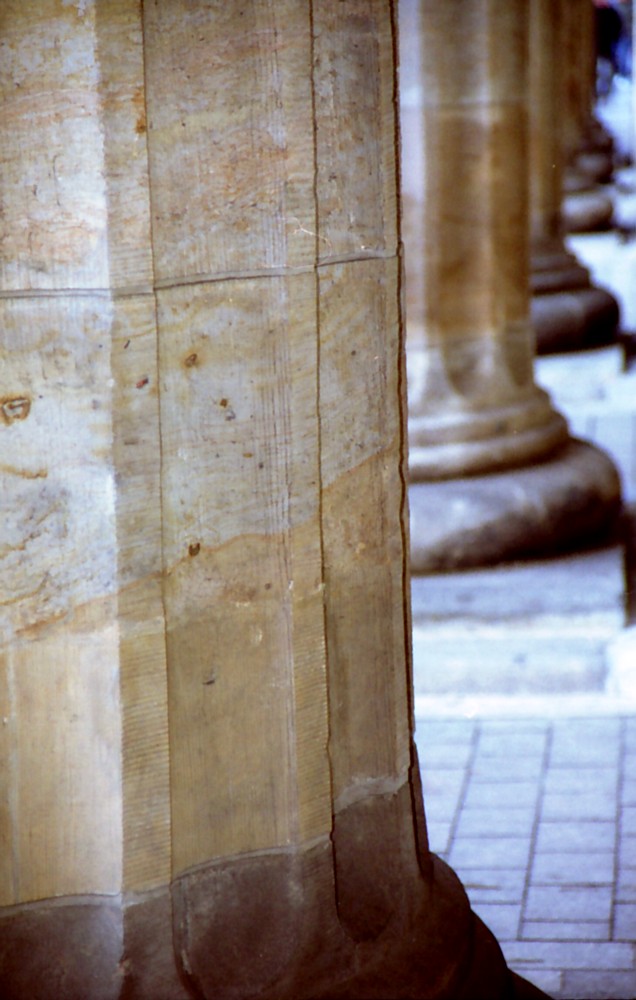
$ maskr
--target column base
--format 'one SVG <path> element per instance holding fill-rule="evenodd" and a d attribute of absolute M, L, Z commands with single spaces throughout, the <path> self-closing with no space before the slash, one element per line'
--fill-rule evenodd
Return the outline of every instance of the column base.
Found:
<path fill-rule="evenodd" d="M 611 198 L 603 191 L 591 189 L 584 191 L 566 194 L 562 201 L 561 214 L 564 230 L 569 233 L 577 233 L 603 231 L 611 228 L 614 210 Z"/>
<path fill-rule="evenodd" d="M 188 894 L 191 904 L 171 897 L 166 886 L 149 905 L 133 906 L 135 927 L 127 927 L 126 910 L 119 897 L 50 899 L 0 912 L 0 989 L 3 1000 L 172 1000 L 384 1000 L 536 1000 L 545 995 L 509 971 L 495 937 L 471 910 L 463 887 L 454 872 L 440 859 L 425 852 L 421 871 L 390 895 L 391 920 L 371 936 L 356 941 L 341 924 L 331 868 L 331 844 L 309 850 L 303 859 L 278 850 L 201 868 L 177 888 L 177 897 Z M 388 848 L 382 823 L 374 836 L 384 852 L 385 866 L 393 873 L 400 867 L 408 833 L 394 852 Z M 372 876 L 366 885 L 373 897 L 376 888 Z"/>
<path fill-rule="evenodd" d="M 616 523 L 621 507 L 620 479 L 613 463 L 604 452 L 584 442 L 572 439 L 544 462 L 492 474 L 432 482 L 411 483 L 409 487 L 411 518 L 411 573 L 423 574 L 496 564 L 517 559 L 545 556 L 592 543 L 608 535 Z"/>
<path fill-rule="evenodd" d="M 590 147 L 580 150 L 576 158 L 576 166 L 580 173 L 589 178 L 592 183 L 607 183 L 611 180 L 614 168 L 613 151 Z"/>
<path fill-rule="evenodd" d="M 530 288 L 531 292 L 531 321 L 534 333 L 537 354 L 558 353 L 604 346 L 616 342 L 619 319 L 618 301 L 606 290 L 592 284 L 589 272 L 561 242 L 555 240 L 552 245 L 538 246 L 531 256 Z"/>
<path fill-rule="evenodd" d="M 536 350 L 538 355 L 584 350 L 608 345 L 616 342 L 619 322 L 619 307 L 615 298 L 603 288 L 589 286 L 533 295 L 531 301 L 531 320 L 536 339 Z"/>
<path fill-rule="evenodd" d="M 0 995 L 3 1000 L 151 1000 L 192 1000 L 194 995 L 181 977 L 172 942 L 172 907 L 169 887 L 164 887 L 127 903 L 119 896 L 66 897 L 38 901 L 0 910 Z"/>

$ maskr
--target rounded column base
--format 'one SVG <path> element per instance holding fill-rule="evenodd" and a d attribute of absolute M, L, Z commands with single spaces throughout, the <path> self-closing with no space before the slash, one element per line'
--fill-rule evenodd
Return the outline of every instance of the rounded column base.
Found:
<path fill-rule="evenodd" d="M 415 415 L 409 419 L 409 473 L 411 481 L 454 480 L 460 477 L 473 476 L 539 461 L 556 450 L 568 440 L 567 424 L 564 417 L 553 408 L 548 394 L 535 387 L 535 391 L 519 404 L 507 406 L 494 406 L 475 411 L 461 410 L 447 418 L 431 418 L 426 415 Z"/>
<path fill-rule="evenodd" d="M 612 177 L 614 167 L 614 163 L 612 150 L 606 150 L 598 148 L 594 148 L 591 144 L 588 147 L 580 151 L 576 158 L 576 168 L 593 183 L 606 183 L 610 181 Z"/>
<path fill-rule="evenodd" d="M 588 286 L 532 295 L 531 303 L 531 320 L 536 340 L 536 351 L 538 355 L 584 350 L 608 345 L 616 342 L 620 315 L 618 303 L 611 293 L 602 288 Z"/>
<path fill-rule="evenodd" d="M 604 452 L 582 441 L 570 439 L 566 446 L 541 463 L 485 475 L 432 482 L 412 482 L 409 487 L 411 519 L 411 573 L 426 574 L 495 564 L 519 559 L 540 557 L 592 543 L 606 536 L 615 524 L 621 508 L 620 480 L 612 461 Z"/>
<path fill-rule="evenodd" d="M 172 906 L 169 887 L 126 901 L 120 897 L 79 896 L 43 900 L 0 910 L 0 996 L 5 1000 L 118 1000 L 194 1000 L 178 968 L 172 941 Z"/>
<path fill-rule="evenodd" d="M 511 974 L 495 938 L 471 910 L 466 893 L 454 872 L 436 856 L 414 847 L 413 789 L 407 783 L 395 794 L 376 796 L 350 806 L 335 844 L 327 837 L 300 851 L 281 849 L 226 858 L 194 869 L 138 906 L 126 907 L 120 898 L 61 898 L 0 911 L 0 989 L 3 1000 L 264 1000 L 418 1000 L 512 1000 L 543 995 Z M 344 848 L 344 880 L 349 886 L 333 875 L 335 854 Z"/>
<path fill-rule="evenodd" d="M 614 209 L 610 196 L 599 190 L 592 189 L 566 194 L 562 201 L 561 215 L 564 228 L 566 232 L 575 233 L 603 231 L 611 228 Z"/>

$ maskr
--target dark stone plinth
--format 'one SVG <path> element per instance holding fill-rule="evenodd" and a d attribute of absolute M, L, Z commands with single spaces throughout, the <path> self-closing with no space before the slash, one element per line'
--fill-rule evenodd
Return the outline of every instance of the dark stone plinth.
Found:
<path fill-rule="evenodd" d="M 485 1000 L 522 1000 L 543 996 L 510 972 L 495 938 L 471 910 L 464 889 L 451 868 L 417 844 L 425 843 L 418 789 L 419 769 L 414 751 L 412 779 L 394 793 L 371 795 L 338 811 L 331 834 L 302 849 L 278 849 L 225 858 L 183 874 L 171 886 L 132 904 L 117 897 L 48 900 L 0 911 L 0 995 L 3 1000 L 277 1000 Z"/>
<path fill-rule="evenodd" d="M 544 556 L 593 543 L 607 535 L 616 524 L 621 508 L 620 480 L 614 465 L 603 451 L 583 442 L 571 438 L 569 443 L 543 462 L 491 474 L 433 482 L 410 483 L 409 490 L 411 517 L 411 570 L 413 574 L 438 572 L 496 564 L 517 559 Z"/>
<path fill-rule="evenodd" d="M 564 230 L 570 233 L 576 233 L 604 231 L 612 227 L 613 215 L 613 203 L 609 195 L 599 189 L 592 189 L 566 194 L 562 202 L 561 214 Z"/>
<path fill-rule="evenodd" d="M 620 315 L 618 302 L 606 289 L 591 286 L 568 289 L 533 295 L 531 301 L 531 320 L 536 339 L 536 350 L 539 355 L 585 350 L 608 345 L 616 342 Z"/>
<path fill-rule="evenodd" d="M 420 853 L 411 786 L 405 783 L 396 794 L 369 796 L 336 812 L 332 835 L 303 850 L 277 850 L 223 859 L 183 875 L 173 886 L 175 944 L 198 994 L 218 1000 L 313 1000 L 371 998 L 459 998 L 482 954 L 476 955 L 475 920 L 460 882 L 451 870 L 428 852 Z M 478 991 L 465 996 L 508 998 L 510 977 L 497 945 L 487 936 L 488 960 L 484 965 Z"/>
<path fill-rule="evenodd" d="M 125 901 L 120 897 L 71 897 L 41 901 L 0 910 L 0 997 L 4 1000 L 157 1000 L 192 1000 L 195 995 L 187 987 L 178 969 L 172 941 L 172 909 L 169 888 L 132 901 Z"/>
<path fill-rule="evenodd" d="M 608 183 L 612 178 L 614 167 L 613 151 L 589 147 L 580 151 L 576 158 L 576 167 L 579 172 L 588 178 L 593 183 Z"/>
<path fill-rule="evenodd" d="M 620 310 L 617 300 L 605 289 L 593 285 L 589 272 L 566 247 L 555 242 L 555 246 L 536 250 L 531 257 L 530 283 L 531 297 L 531 320 L 535 336 L 537 355 L 589 349 L 613 343 L 617 340 Z"/>

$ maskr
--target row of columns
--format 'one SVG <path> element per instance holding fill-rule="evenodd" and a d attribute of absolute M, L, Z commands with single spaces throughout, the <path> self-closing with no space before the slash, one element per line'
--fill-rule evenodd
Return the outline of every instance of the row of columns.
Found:
<path fill-rule="evenodd" d="M 413 571 L 426 572 L 546 552 L 602 533 L 613 521 L 621 501 L 617 473 L 605 454 L 570 437 L 565 421 L 533 379 L 536 334 L 554 337 L 554 346 L 583 346 L 603 340 L 616 326 L 616 304 L 609 294 L 592 286 L 586 271 L 564 247 L 560 203 L 559 167 L 564 161 L 557 119 L 559 42 L 566 9 L 591 6 L 588 0 L 507 4 L 404 2 L 412 22 L 419 20 L 420 97 L 422 164 L 420 193 L 406 202 L 407 296 L 410 334 L 410 491 Z M 418 255 L 408 253 L 409 234 L 418 227 L 407 216 L 419 203 L 424 229 Z M 403 123 L 404 159 L 409 157 L 408 108 Z M 418 52 L 406 41 L 402 66 Z"/>
<path fill-rule="evenodd" d="M 418 765 L 412 737 L 404 347 L 401 314 L 395 84 L 396 10 L 385 0 L 255 0 L 239 4 L 193 4 L 188 0 L 40 0 L 1 7 L 0 170 L 4 210 L 0 275 L 0 479 L 2 483 L 0 674 L 2 787 L 0 832 L 0 994 L 6 1000 L 122 1000 L 386 998 L 505 998 L 525 996 L 452 871 L 428 852 Z M 531 351 L 514 256 L 522 247 L 516 225 L 507 233 L 494 181 L 483 174 L 499 233 L 480 250 L 479 282 L 459 268 L 480 303 L 478 344 L 467 343 L 447 381 L 458 388 L 457 427 L 468 427 L 461 407 L 466 380 L 487 396 L 501 371 L 503 419 L 519 422 L 533 450 L 565 438 L 563 422 L 531 381 Z M 429 125 L 456 158 L 473 123 L 476 161 L 485 166 L 491 134 L 487 88 L 441 133 L 433 102 Z M 518 2 L 449 4 L 475 24 L 474 59 L 493 35 L 489 7 L 514 33 L 508 78 L 519 60 Z M 510 269 L 501 306 L 493 298 L 494 261 L 505 247 Z M 462 221 L 451 235 L 441 226 L 429 235 L 446 255 L 450 235 L 473 252 Z M 453 343 L 461 344 L 470 309 L 451 310 Z M 438 41 L 450 15 L 428 11 Z M 485 358 L 477 384 L 468 371 L 480 347 Z M 491 333 L 502 310 L 513 335 Z M 479 205 L 483 193 L 468 171 L 466 179 Z M 449 356 L 440 327 L 440 366 Z M 448 280 L 449 261 L 431 276 Z"/>
<path fill-rule="evenodd" d="M 580 15 L 595 14 L 591 0 L 569 0 L 555 4 L 540 0 L 529 7 L 529 91 L 530 275 L 531 317 L 538 353 L 583 349 L 607 343 L 614 338 L 619 319 L 617 302 L 609 292 L 593 284 L 588 271 L 565 246 L 564 235 L 573 211 L 581 220 L 588 206 L 601 199 L 609 205 L 609 216 L 613 210 L 610 199 L 602 193 L 564 196 L 564 187 L 572 157 L 586 136 L 588 162 L 601 159 L 604 169 L 611 165 L 611 156 L 592 150 L 590 105 L 593 86 L 588 66 L 595 66 L 589 45 L 582 44 L 580 26 L 588 28 L 587 34 L 592 36 L 593 22 Z M 579 172 L 584 192 L 590 179 Z M 586 59 L 575 59 L 581 50 Z"/>
<path fill-rule="evenodd" d="M 612 140 L 595 117 L 593 110 L 596 87 L 596 28 L 594 3 L 589 0 L 567 0 L 558 8 L 557 17 L 561 18 L 560 46 L 564 84 L 562 95 L 562 132 L 565 154 L 563 216 L 566 229 L 573 232 L 607 228 L 611 223 L 613 208 L 611 199 L 596 182 L 609 180 L 613 169 Z"/>

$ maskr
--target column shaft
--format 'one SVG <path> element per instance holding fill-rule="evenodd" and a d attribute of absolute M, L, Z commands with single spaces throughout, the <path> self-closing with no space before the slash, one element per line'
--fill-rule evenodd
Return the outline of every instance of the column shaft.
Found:
<path fill-rule="evenodd" d="M 525 88 L 527 25 L 524 4 L 518 0 L 493 4 L 480 0 L 459 0 L 441 5 L 422 0 L 422 52 L 424 83 L 424 198 L 426 238 L 420 273 L 425 295 L 424 337 L 425 344 L 416 392 L 412 393 L 409 433 L 411 480 L 451 478 L 521 464 L 548 454 L 564 442 L 567 433 L 563 419 L 553 411 L 548 398 L 533 382 L 533 343 L 528 311 L 527 94 Z M 505 37 L 505 48 L 494 42 Z"/>
<path fill-rule="evenodd" d="M 0 675 L 4 809 L 0 815 L 0 992 L 5 1000 L 127 1000 L 474 997 L 508 998 L 512 982 L 494 938 L 472 914 L 459 881 L 428 852 L 412 726 L 407 555 L 404 368 L 400 305 L 393 6 L 381 0 L 215 4 L 45 0 L 3 8 L 0 149 L 5 221 L 0 293 L 2 482 L 5 511 L 0 549 L 3 585 Z"/>

